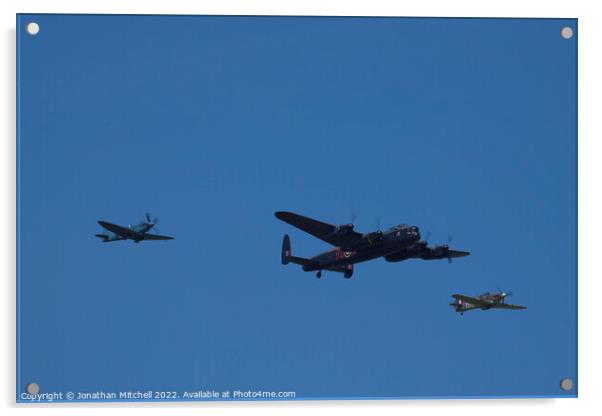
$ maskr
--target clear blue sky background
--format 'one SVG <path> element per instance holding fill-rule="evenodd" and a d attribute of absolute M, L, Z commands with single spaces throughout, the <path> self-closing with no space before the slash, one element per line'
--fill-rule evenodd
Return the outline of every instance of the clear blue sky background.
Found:
<path fill-rule="evenodd" d="M 31 380 L 40 384 L 42 391 L 82 391 L 236 389 L 297 391 L 297 398 L 512 395 L 573 395 L 559 390 L 560 378 L 577 376 L 576 327 L 576 37 L 567 41 L 560 36 L 561 26 L 577 26 L 576 20 L 515 20 L 383 18 L 178 17 L 22 15 L 19 20 L 19 320 L 18 392 Z M 290 233 L 294 254 L 307 257 L 329 248 L 326 244 L 277 220 L 273 211 L 290 210 L 333 223 L 347 223 L 356 212 L 356 230 L 372 231 L 379 216 L 383 228 L 400 223 L 418 224 L 434 244 L 453 236 L 452 247 L 473 253 L 454 262 L 413 260 L 390 265 L 381 259 L 357 265 L 352 280 L 327 271 L 320 280 L 292 265 L 280 265 L 281 235 Z M 159 216 L 161 233 L 176 236 L 175 241 L 103 244 L 94 236 L 99 218 L 124 225 L 142 220 L 145 210 Z M 449 307 L 451 293 L 476 294 L 498 288 L 514 291 L 512 302 L 530 307 L 524 311 L 474 311 L 461 316 Z M 31 19 L 40 23 L 40 33 L 32 38 L 22 28 Z"/>

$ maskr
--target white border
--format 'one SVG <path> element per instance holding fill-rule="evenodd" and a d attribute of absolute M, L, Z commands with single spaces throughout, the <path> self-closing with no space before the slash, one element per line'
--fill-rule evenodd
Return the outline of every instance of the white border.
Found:
<path fill-rule="evenodd" d="M 0 114 L 3 130 L 0 193 L 3 199 L 0 208 L 0 263 L 3 267 L 2 284 L 1 357 L 0 402 L 8 414 L 105 414 L 108 408 L 118 408 L 136 414 L 197 414 L 201 412 L 232 414 L 243 412 L 251 414 L 330 414 L 335 411 L 350 414 L 398 414 L 405 411 L 413 414 L 475 414 L 500 415 L 529 413 L 566 416 L 569 411 L 582 416 L 602 407 L 599 390 L 602 385 L 595 375 L 600 375 L 600 323 L 594 319 L 600 315 L 602 273 L 596 251 L 601 247 L 600 216 L 602 212 L 600 201 L 601 175 L 600 150 L 602 109 L 600 103 L 602 69 L 601 60 L 602 19 L 596 12 L 595 2 L 510 0 L 491 2 L 463 0 L 449 1 L 439 0 L 407 2 L 379 0 L 261 1 L 226 0 L 196 1 L 189 0 L 103 1 L 99 0 L 77 1 L 5 0 L 0 2 L 3 40 L 2 45 L 2 98 Z M 280 402 L 145 404 L 88 404 L 31 406 L 14 404 L 15 390 L 15 105 L 15 15 L 19 13 L 206 14 L 402 16 L 509 17 L 550 17 L 579 18 L 579 272 L 579 399 L 450 400 L 381 402 L 375 401 Z M 560 238 L 564 225 L 558 224 Z"/>

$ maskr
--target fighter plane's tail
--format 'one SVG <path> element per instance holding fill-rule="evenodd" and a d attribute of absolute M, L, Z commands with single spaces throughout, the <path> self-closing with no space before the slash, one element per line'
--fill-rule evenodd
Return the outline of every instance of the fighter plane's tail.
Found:
<path fill-rule="evenodd" d="M 104 242 L 106 242 L 108 240 L 108 236 L 105 234 L 95 234 L 95 236 L 99 238 Z"/>

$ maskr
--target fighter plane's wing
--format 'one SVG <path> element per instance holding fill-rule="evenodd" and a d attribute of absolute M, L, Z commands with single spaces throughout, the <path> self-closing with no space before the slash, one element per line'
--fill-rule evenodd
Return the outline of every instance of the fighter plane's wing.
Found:
<path fill-rule="evenodd" d="M 121 237 L 125 238 L 129 238 L 136 239 L 141 238 L 141 234 L 129 228 L 123 227 L 118 225 L 103 221 L 98 221 L 98 224 L 104 228 L 116 234 Z"/>
<path fill-rule="evenodd" d="M 352 230 L 345 231 L 344 233 L 336 233 L 337 227 L 333 225 L 325 223 L 306 217 L 290 212 L 280 211 L 275 213 L 275 216 L 279 219 L 304 231 L 332 245 L 340 247 L 350 247 L 362 239 L 362 234 Z"/>
<path fill-rule="evenodd" d="M 527 309 L 527 307 L 523 306 L 509 304 L 501 303 L 494 306 L 495 308 L 508 309 L 520 310 L 521 309 Z"/>
<path fill-rule="evenodd" d="M 477 298 L 472 297 L 459 294 L 454 294 L 451 296 L 455 299 L 460 300 L 476 307 L 487 306 L 491 306 L 491 303 L 487 302 L 485 302 Z"/>
<path fill-rule="evenodd" d="M 144 235 L 143 233 L 143 239 L 148 240 L 170 240 L 175 238 L 168 236 L 157 235 L 145 233 Z"/>

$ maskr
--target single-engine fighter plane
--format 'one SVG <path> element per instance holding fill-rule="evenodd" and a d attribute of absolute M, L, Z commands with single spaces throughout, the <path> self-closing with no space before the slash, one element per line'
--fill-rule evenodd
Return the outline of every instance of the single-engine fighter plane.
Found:
<path fill-rule="evenodd" d="M 513 309 L 515 310 L 526 309 L 525 306 L 514 305 L 505 303 L 506 298 L 512 295 L 512 292 L 505 293 L 500 291 L 501 292 L 491 293 L 487 292 L 477 296 L 478 297 L 472 297 L 460 294 L 453 294 L 452 297 L 456 300 L 449 305 L 454 307 L 456 312 L 459 312 L 462 316 L 464 312 L 475 309 L 489 310 L 490 309 Z"/>
<path fill-rule="evenodd" d="M 146 221 L 142 221 L 138 224 L 134 226 L 130 225 L 125 227 L 104 221 L 98 221 L 98 224 L 108 231 L 96 234 L 94 235 L 99 238 L 104 242 L 108 242 L 124 240 L 133 240 L 136 244 L 143 240 L 171 240 L 173 237 L 147 233 L 159 222 L 158 218 L 151 219 L 150 213 L 146 213 L 145 216 Z"/>
<path fill-rule="evenodd" d="M 417 226 L 410 226 L 403 224 L 395 226 L 384 232 L 380 230 L 364 234 L 354 231 L 354 224 L 346 224 L 337 226 L 325 223 L 290 212 L 279 211 L 274 214 L 279 219 L 304 231 L 336 247 L 326 252 L 310 258 L 297 257 L 292 255 L 290 239 L 288 235 L 284 235 L 282 246 L 281 260 L 284 265 L 291 263 L 301 265 L 305 272 L 316 271 L 316 276 L 320 278 L 323 270 L 343 273 L 344 277 L 351 278 L 353 274 L 353 264 L 381 257 L 390 262 L 397 262 L 412 258 L 427 260 L 442 259 L 446 258 L 451 262 L 451 258 L 468 256 L 470 252 L 450 250 L 448 245 L 429 247 L 427 242 L 422 240 Z"/>

